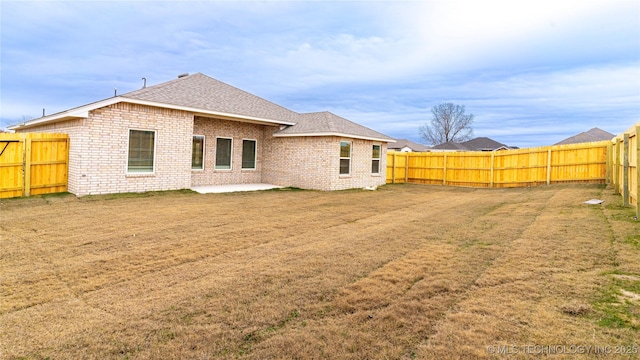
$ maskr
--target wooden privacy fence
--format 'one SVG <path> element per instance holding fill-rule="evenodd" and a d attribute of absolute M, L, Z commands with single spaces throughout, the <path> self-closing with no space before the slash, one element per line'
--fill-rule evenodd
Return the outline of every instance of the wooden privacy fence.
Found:
<path fill-rule="evenodd" d="M 414 183 L 496 188 L 533 186 L 544 184 L 569 183 L 606 183 L 608 176 L 608 160 L 607 153 L 610 141 L 510 150 L 485 152 L 430 152 L 404 153 L 391 151 L 387 153 L 387 183 Z"/>
<path fill-rule="evenodd" d="M 627 131 L 613 139 L 610 145 L 610 161 L 612 164 L 612 171 L 611 182 L 616 192 L 622 195 L 624 205 L 633 205 L 636 209 L 636 218 L 640 220 L 640 202 L 638 198 L 640 194 L 640 168 L 637 163 L 640 157 L 640 143 L 639 139 L 640 129 L 640 121 Z"/>
<path fill-rule="evenodd" d="M 69 138 L 66 134 L 12 133 L 0 133 L 0 198 L 18 197 L 67 191 L 68 173 Z"/>

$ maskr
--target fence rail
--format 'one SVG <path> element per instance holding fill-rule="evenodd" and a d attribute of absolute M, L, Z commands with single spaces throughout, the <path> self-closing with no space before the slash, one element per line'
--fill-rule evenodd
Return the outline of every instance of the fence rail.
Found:
<path fill-rule="evenodd" d="M 609 160 L 612 165 L 612 171 L 611 182 L 616 192 L 622 196 L 624 205 L 630 205 L 636 207 L 636 218 L 640 220 L 640 203 L 639 199 L 640 191 L 640 168 L 637 163 L 640 157 L 640 143 L 639 139 L 640 129 L 640 121 L 632 127 L 612 140 L 609 150 Z"/>
<path fill-rule="evenodd" d="M 69 137 L 65 134 L 15 133 L 0 133 L 0 198 L 4 198 L 35 195 L 67 191 L 68 177 L 68 171 Z"/>
<path fill-rule="evenodd" d="M 414 183 L 496 188 L 513 187 L 525 187 L 545 184 L 568 183 L 607 183 L 609 171 L 608 149 L 610 141 L 597 142 L 490 152 L 436 152 L 404 153 L 391 151 L 387 153 L 387 183 Z"/>

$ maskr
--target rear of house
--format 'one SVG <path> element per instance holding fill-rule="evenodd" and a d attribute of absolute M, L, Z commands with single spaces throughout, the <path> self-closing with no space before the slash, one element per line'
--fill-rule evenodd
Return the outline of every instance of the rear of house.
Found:
<path fill-rule="evenodd" d="M 9 128 L 17 132 L 53 132 L 70 134 L 69 165 L 69 192 L 80 195 L 186 189 L 196 186 L 261 183 L 321 190 L 336 190 L 385 184 L 386 143 L 394 141 L 387 136 L 328 112 L 300 114 L 204 75 L 198 73 L 34 120 Z"/>

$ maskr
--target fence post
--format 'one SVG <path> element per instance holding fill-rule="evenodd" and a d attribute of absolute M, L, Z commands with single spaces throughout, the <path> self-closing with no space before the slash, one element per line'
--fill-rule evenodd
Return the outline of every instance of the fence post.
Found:
<path fill-rule="evenodd" d="M 609 142 L 607 145 L 606 169 L 605 180 L 607 185 L 612 183 L 611 175 L 612 174 L 611 170 L 612 164 L 612 144 Z"/>
<path fill-rule="evenodd" d="M 636 146 L 636 155 L 635 160 L 636 164 L 636 220 L 640 220 L 640 126 L 636 126 L 635 130 Z"/>
<path fill-rule="evenodd" d="M 551 181 L 551 177 L 552 163 L 551 165 L 552 159 L 552 149 L 550 148 L 548 149 L 547 164 L 547 177 L 546 181 L 547 185 L 550 185 Z"/>
<path fill-rule="evenodd" d="M 30 196 L 31 166 L 31 149 L 32 141 L 30 137 L 25 136 L 25 146 L 23 168 L 23 177 L 24 175 L 23 184 L 23 196 L 27 197 Z"/>
<path fill-rule="evenodd" d="M 623 206 L 629 206 L 629 191 L 630 187 L 629 182 L 629 134 L 625 132 L 624 136 L 623 153 Z"/>
<path fill-rule="evenodd" d="M 443 167 L 443 185 L 446 185 L 447 173 L 447 154 L 448 153 L 444 152 Z"/>
<path fill-rule="evenodd" d="M 408 183 L 409 162 L 409 156 L 410 152 L 406 152 L 405 155 L 405 177 L 404 182 L 405 184 Z"/>
<path fill-rule="evenodd" d="M 491 154 L 490 174 L 490 188 L 493 188 L 494 186 L 494 167 L 495 155 L 495 151 L 492 151 Z"/>
<path fill-rule="evenodd" d="M 396 180 L 395 181 L 396 171 L 396 153 L 394 150 L 392 160 L 392 184 L 395 184 Z"/>
<path fill-rule="evenodd" d="M 615 150 L 615 154 L 613 160 L 613 174 L 614 182 L 613 180 L 614 186 L 614 194 L 618 195 L 620 193 L 619 189 L 620 185 L 619 177 L 620 157 L 620 148 L 619 144 L 620 142 L 618 138 L 614 138 L 615 142 L 613 146 Z"/>

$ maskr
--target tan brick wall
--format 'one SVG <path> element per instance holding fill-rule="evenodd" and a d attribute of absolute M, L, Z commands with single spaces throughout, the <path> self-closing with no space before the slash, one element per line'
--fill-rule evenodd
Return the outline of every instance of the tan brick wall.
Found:
<path fill-rule="evenodd" d="M 194 135 L 205 135 L 204 160 L 204 170 L 192 170 L 191 177 L 193 186 L 262 183 L 264 131 L 265 127 L 274 130 L 277 127 L 219 119 L 200 117 L 196 116 L 194 122 Z M 232 170 L 215 170 L 216 137 L 232 138 Z M 242 169 L 242 152 L 243 140 L 256 140 L 256 170 Z"/>
<path fill-rule="evenodd" d="M 79 196 L 94 194 L 184 189 L 191 187 L 191 151 L 193 127 L 193 115 L 188 112 L 124 103 L 119 103 L 91 111 L 88 118 L 78 123 L 69 122 L 32 128 L 29 132 L 55 132 L 68 133 L 70 137 L 69 191 Z M 155 131 L 156 150 L 155 155 L 155 170 L 153 174 L 127 174 L 128 140 L 130 129 Z"/>
<path fill-rule="evenodd" d="M 124 103 L 119 103 L 91 111 L 87 119 L 72 120 L 30 128 L 29 132 L 53 132 L 66 133 L 70 135 L 69 191 L 79 196 L 94 194 L 184 189 L 192 186 L 249 183 L 264 183 L 320 190 L 337 190 L 385 185 L 386 157 L 386 146 L 381 144 L 380 174 L 371 174 L 372 145 L 380 143 L 371 141 L 336 137 L 272 137 L 278 127 L 193 116 L 188 112 Z M 130 129 L 155 131 L 156 137 L 155 172 L 151 174 L 127 174 L 128 138 Z M 232 170 L 214 170 L 216 137 L 233 138 Z M 193 134 L 205 136 L 205 165 L 202 171 L 190 169 Z M 256 140 L 257 161 L 255 170 L 242 170 L 242 139 Z M 352 142 L 351 173 L 347 176 L 339 174 L 340 142 L 344 140 Z"/>
<path fill-rule="evenodd" d="M 371 174 L 372 145 L 381 143 L 366 140 L 348 139 L 337 137 L 286 137 L 274 138 L 269 134 L 265 134 L 263 178 L 264 182 L 278 185 L 320 190 L 339 190 L 384 185 L 386 181 L 385 175 L 386 167 L 386 146 L 381 146 L 380 174 Z M 351 171 L 349 175 L 339 175 L 339 168 L 340 141 L 352 141 Z"/>

